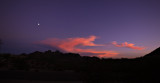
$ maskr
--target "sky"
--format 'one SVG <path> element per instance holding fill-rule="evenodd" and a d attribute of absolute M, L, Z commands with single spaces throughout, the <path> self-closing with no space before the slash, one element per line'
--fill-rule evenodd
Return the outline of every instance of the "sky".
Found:
<path fill-rule="evenodd" d="M 0 0 L 0 38 L 2 42 L 0 49 L 0 53 L 14 53 L 12 54 L 26 53 L 35 52 L 33 51 L 59 50 L 63 52 L 69 52 L 78 53 L 82 56 L 94 56 L 108 58 L 133 58 L 143 56 L 148 53 L 160 46 L 160 38 L 158 37 L 160 34 L 160 1 L 158 0 Z"/>

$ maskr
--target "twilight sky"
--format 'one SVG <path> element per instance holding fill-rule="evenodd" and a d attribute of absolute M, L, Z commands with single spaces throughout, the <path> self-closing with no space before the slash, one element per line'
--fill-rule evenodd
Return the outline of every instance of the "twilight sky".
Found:
<path fill-rule="evenodd" d="M 79 53 L 83 56 L 90 56 L 119 58 L 121 57 L 130 58 L 142 56 L 150 52 L 160 46 L 160 38 L 158 37 L 160 34 L 160 0 L 0 0 L 0 38 L 3 43 L 1 47 L 1 53 L 12 53 L 16 54 L 34 52 L 32 51 L 60 50 L 64 52 L 72 52 Z"/>

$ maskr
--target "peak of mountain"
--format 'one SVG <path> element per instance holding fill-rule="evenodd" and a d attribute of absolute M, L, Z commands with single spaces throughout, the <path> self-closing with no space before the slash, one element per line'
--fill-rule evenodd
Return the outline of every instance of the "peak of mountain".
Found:
<path fill-rule="evenodd" d="M 156 49 L 150 53 L 144 56 L 145 57 L 160 57 L 160 47 Z"/>

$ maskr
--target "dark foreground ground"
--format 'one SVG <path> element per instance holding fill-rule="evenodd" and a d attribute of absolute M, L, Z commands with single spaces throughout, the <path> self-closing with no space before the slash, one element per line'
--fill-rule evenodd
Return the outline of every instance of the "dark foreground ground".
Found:
<path fill-rule="evenodd" d="M 0 82 L 3 83 L 84 83 L 81 81 L 45 81 L 31 80 L 1 80 Z"/>
<path fill-rule="evenodd" d="M 101 78 L 98 74 L 98 77 L 97 75 L 93 77 L 92 75 L 86 77 L 86 75 L 84 75 L 84 73 L 69 71 L 38 71 L 40 72 L 31 71 L 15 70 L 0 70 L 0 83 L 124 83 L 124 82 L 117 80 L 119 81 L 115 80 L 114 81 L 113 78 L 110 78 L 114 76 L 114 78 L 118 76 L 120 75 L 116 74 L 110 77 L 106 76 L 103 77 L 108 77 L 108 79 L 105 80 L 107 81 L 103 80 L 104 81 L 98 79 Z M 113 79 L 112 80 L 108 81 L 108 80 L 109 79 Z M 92 78 L 94 79 L 89 79 Z"/>
<path fill-rule="evenodd" d="M 23 71 L 0 71 L 0 83 L 83 83 L 81 78 L 81 74 L 79 73 L 77 73 L 69 71 L 60 71 L 44 72 L 39 72 Z"/>

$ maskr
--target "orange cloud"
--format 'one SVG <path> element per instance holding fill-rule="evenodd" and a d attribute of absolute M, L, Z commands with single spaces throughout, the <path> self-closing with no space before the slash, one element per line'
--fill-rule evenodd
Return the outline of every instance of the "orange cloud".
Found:
<path fill-rule="evenodd" d="M 57 47 L 67 52 L 71 52 L 78 53 L 86 55 L 88 54 L 86 53 L 90 54 L 94 54 L 89 56 L 107 57 L 112 57 L 117 55 L 120 54 L 113 51 L 102 51 L 94 49 L 82 49 L 82 47 L 89 46 L 103 46 L 105 45 L 97 44 L 93 43 L 97 37 L 95 36 L 90 36 L 86 38 L 79 37 L 75 38 L 60 39 L 54 38 L 47 39 L 39 42 L 37 43 L 47 45 L 54 47 Z"/>
<path fill-rule="evenodd" d="M 113 41 L 112 44 L 117 47 L 127 47 L 132 49 L 141 50 L 146 49 L 144 47 L 134 46 L 136 44 L 126 42 L 119 44 L 118 45 L 116 41 Z"/>

